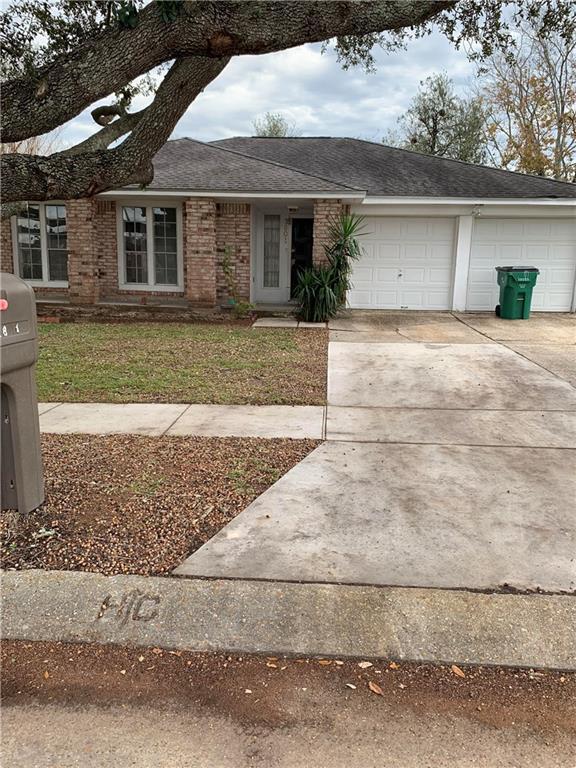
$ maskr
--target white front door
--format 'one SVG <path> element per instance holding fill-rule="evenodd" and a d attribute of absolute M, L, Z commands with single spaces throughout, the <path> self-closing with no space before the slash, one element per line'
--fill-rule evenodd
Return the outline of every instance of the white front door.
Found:
<path fill-rule="evenodd" d="M 289 220 L 284 214 L 275 212 L 256 212 L 256 218 L 255 269 L 253 277 L 254 283 L 254 300 L 263 303 L 287 303 L 290 298 L 290 265 Z"/>
<path fill-rule="evenodd" d="M 488 219 L 477 218 L 474 224 L 469 271 L 467 310 L 493 310 L 498 302 L 499 294 L 495 266 L 536 266 L 540 271 L 532 299 L 532 310 L 569 312 L 572 308 L 576 274 L 576 222 L 572 219 L 539 219 L 535 218 L 517 219 Z"/>
<path fill-rule="evenodd" d="M 359 238 L 364 252 L 361 258 L 354 263 L 351 278 L 352 287 L 348 295 L 349 306 L 353 308 L 384 309 L 447 310 L 451 308 L 453 275 L 455 218 L 404 218 L 377 216 L 366 218 L 363 227 L 365 234 Z"/>

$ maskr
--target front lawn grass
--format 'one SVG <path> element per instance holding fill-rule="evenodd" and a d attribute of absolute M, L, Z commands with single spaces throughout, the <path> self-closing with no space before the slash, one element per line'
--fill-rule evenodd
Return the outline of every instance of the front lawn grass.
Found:
<path fill-rule="evenodd" d="M 39 401 L 56 402 L 168 402 L 234 404 L 297 404 L 324 405 L 326 398 L 327 332 L 323 330 L 255 329 L 226 325 L 155 323 L 115 324 L 75 323 L 39 325 L 40 355 L 37 369 Z"/>

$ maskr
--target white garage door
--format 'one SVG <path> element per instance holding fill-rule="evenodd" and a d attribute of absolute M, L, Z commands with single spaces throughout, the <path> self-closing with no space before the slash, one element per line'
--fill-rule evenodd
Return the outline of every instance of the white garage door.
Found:
<path fill-rule="evenodd" d="M 360 238 L 364 253 L 360 260 L 354 264 L 351 280 L 352 288 L 348 296 L 349 305 L 354 308 L 379 309 L 417 309 L 443 310 L 451 308 L 452 294 L 455 220 L 448 218 L 405 218 L 367 217 L 364 226 L 365 234 Z"/>
<path fill-rule="evenodd" d="M 576 269 L 576 221 L 568 219 L 475 219 L 472 242 L 467 300 L 467 310 L 493 310 L 498 302 L 499 291 L 496 281 L 495 266 L 537 266 L 540 272 L 533 296 L 532 309 L 538 311 L 570 311 L 572 306 Z"/>

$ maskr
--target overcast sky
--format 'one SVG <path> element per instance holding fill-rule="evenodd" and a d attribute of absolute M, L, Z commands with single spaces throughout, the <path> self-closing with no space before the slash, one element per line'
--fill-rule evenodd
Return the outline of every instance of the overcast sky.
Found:
<path fill-rule="evenodd" d="M 421 80 L 434 73 L 446 71 L 453 80 L 459 93 L 463 96 L 471 87 L 474 69 L 463 52 L 456 51 L 440 33 L 409 43 L 408 50 L 388 54 L 377 50 L 377 72 L 369 75 L 359 68 L 343 71 L 333 52 L 321 53 L 320 45 L 308 45 L 282 52 L 260 56 L 237 57 L 191 106 L 174 131 L 173 138 L 188 136 L 202 140 L 208 140 L 253 133 L 253 121 L 267 111 L 282 112 L 305 135 L 351 136 L 379 141 L 387 130 L 394 127 L 397 117 L 405 111 Z M 93 134 L 95 126 L 88 111 L 64 127 L 59 138 L 67 146 Z M 141 107 L 145 102 L 136 100 L 134 107 Z"/>

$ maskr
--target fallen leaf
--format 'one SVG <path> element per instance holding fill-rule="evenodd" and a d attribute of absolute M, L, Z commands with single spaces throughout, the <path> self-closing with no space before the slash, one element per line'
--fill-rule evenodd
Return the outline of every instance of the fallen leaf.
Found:
<path fill-rule="evenodd" d="M 143 662 L 145 659 L 145 657 L 141 655 L 141 656 L 138 657 L 139 662 Z"/>
<path fill-rule="evenodd" d="M 247 694 L 251 694 L 252 692 L 252 690 L 250 689 L 245 689 L 245 693 Z"/>
<path fill-rule="evenodd" d="M 338 666 L 343 666 L 344 664 L 344 662 L 340 660 L 334 660 L 334 664 Z"/>
<path fill-rule="evenodd" d="M 157 655 L 161 655 L 163 653 L 162 649 L 158 648 L 152 648 L 152 652 Z"/>
<path fill-rule="evenodd" d="M 400 667 L 400 665 L 395 662 L 390 662 L 389 667 L 391 669 L 399 669 Z"/>
<path fill-rule="evenodd" d="M 369 681 L 368 686 L 371 691 L 378 695 L 383 695 L 383 692 L 380 686 L 376 683 L 372 681 Z"/>
<path fill-rule="evenodd" d="M 358 665 L 361 669 L 365 669 L 373 666 L 372 662 L 366 661 L 361 661 L 363 662 L 359 662 Z"/>
<path fill-rule="evenodd" d="M 350 683 L 346 683 L 346 686 L 351 689 L 354 690 L 356 690 L 356 686 L 355 685 Z"/>
<path fill-rule="evenodd" d="M 404 689 L 407 687 L 404 684 L 400 683 L 399 687 L 400 689 Z"/>
<path fill-rule="evenodd" d="M 124 675 L 126 674 L 126 670 L 124 669 L 122 670 L 120 670 L 120 674 Z"/>
<path fill-rule="evenodd" d="M 278 665 L 272 662 L 268 662 L 267 661 L 266 666 L 270 668 L 275 668 L 275 670 L 278 666 Z"/>
<path fill-rule="evenodd" d="M 465 678 L 465 674 L 463 670 L 459 667 L 456 665 L 452 665 L 451 668 L 452 672 L 459 677 L 464 678 Z"/>
<path fill-rule="evenodd" d="M 322 659 L 317 662 L 321 665 L 327 666 L 332 664 L 332 661 L 327 659 Z"/>
<path fill-rule="evenodd" d="M 45 672 L 44 670 L 43 677 L 46 679 L 48 679 L 50 676 L 48 671 L 46 670 Z"/>

